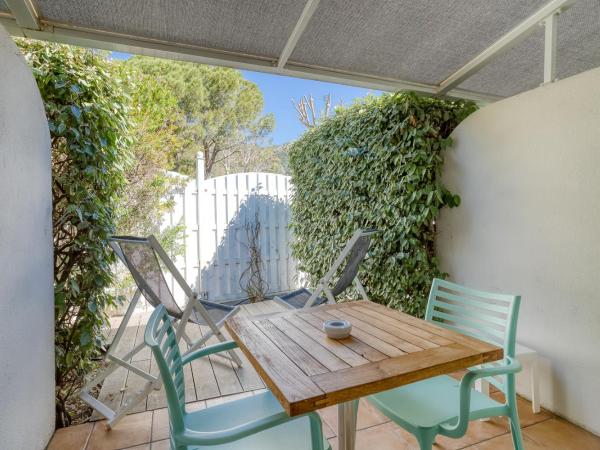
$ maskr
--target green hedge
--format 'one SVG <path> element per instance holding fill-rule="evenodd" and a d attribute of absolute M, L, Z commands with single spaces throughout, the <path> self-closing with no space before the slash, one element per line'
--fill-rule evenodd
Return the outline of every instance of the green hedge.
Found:
<path fill-rule="evenodd" d="M 371 96 L 348 108 L 338 108 L 335 114 L 307 132 L 291 146 L 289 155 L 292 180 L 295 190 L 292 205 L 292 229 L 295 235 L 293 252 L 299 263 L 299 268 L 308 274 L 312 286 L 325 273 L 343 245 L 357 227 L 374 227 L 381 231 L 374 237 L 369 257 L 361 269 L 360 278 L 366 286 L 371 299 L 419 316 L 423 315 L 432 278 L 445 276 L 440 271 L 434 254 L 435 220 L 441 208 L 457 206 L 461 199 L 447 190 L 439 181 L 443 160 L 442 152 L 451 144 L 450 134 L 461 121 L 477 108 L 472 102 L 440 100 L 417 96 L 411 93 L 400 93 Z"/>
<path fill-rule="evenodd" d="M 115 256 L 108 246 L 108 237 L 115 232 L 116 206 L 125 186 L 124 169 L 130 159 L 130 141 L 129 100 L 119 79 L 104 54 L 77 47 L 34 41 L 18 40 L 18 44 L 31 68 L 44 103 L 51 139 L 52 175 L 52 210 L 54 253 L 56 422 L 57 427 L 67 426 L 80 411 L 74 399 L 86 375 L 97 368 L 97 361 L 102 356 L 101 347 L 107 316 L 107 308 L 115 304 L 115 299 L 107 290 L 112 284 L 112 265 L 115 261 Z"/>

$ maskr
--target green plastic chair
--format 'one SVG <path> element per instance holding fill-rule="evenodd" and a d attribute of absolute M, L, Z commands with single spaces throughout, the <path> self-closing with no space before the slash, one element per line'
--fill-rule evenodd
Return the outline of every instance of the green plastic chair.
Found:
<path fill-rule="evenodd" d="M 170 425 L 170 440 L 171 450 L 273 450 L 277 449 L 294 450 L 330 450 L 329 444 L 323 436 L 321 419 L 317 413 L 311 413 L 301 416 L 290 418 L 270 391 L 248 397 L 202 410 L 188 413 L 185 409 L 185 386 L 183 370 L 184 365 L 204 356 L 234 349 L 238 346 L 232 340 L 209 346 L 188 354 L 182 358 L 176 341 L 176 335 L 165 307 L 161 304 L 153 312 L 148 322 L 145 332 L 145 343 L 151 348 L 159 369 L 166 393 Z"/>
<path fill-rule="evenodd" d="M 397 424 L 415 436 L 422 450 L 430 450 L 438 434 L 453 438 L 459 438 L 465 435 L 470 420 L 507 415 L 509 419 L 513 443 L 516 450 L 523 450 L 523 445 L 517 409 L 515 386 L 515 374 L 521 370 L 521 365 L 515 358 L 515 345 L 520 296 L 497 294 L 471 289 L 439 279 L 434 279 L 431 289 L 425 319 L 441 326 L 503 347 L 505 360 L 470 368 L 460 381 L 448 376 L 439 376 L 370 396 L 368 400 L 384 414 Z M 506 403 L 501 403 L 471 388 L 477 379 L 484 379 L 505 393 Z"/>

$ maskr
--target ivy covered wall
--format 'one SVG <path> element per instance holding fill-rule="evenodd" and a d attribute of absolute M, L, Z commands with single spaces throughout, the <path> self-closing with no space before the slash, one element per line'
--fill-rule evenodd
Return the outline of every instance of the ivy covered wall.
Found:
<path fill-rule="evenodd" d="M 461 121 L 477 108 L 472 102 L 441 100 L 417 96 L 411 92 L 368 97 L 348 108 L 338 108 L 335 114 L 307 132 L 291 146 L 289 158 L 292 180 L 295 190 L 292 205 L 292 229 L 295 235 L 293 250 L 301 271 L 307 272 L 311 286 L 326 272 L 346 241 L 357 228 L 376 228 L 380 231 L 373 237 L 371 250 L 359 274 L 371 300 L 392 306 L 414 315 L 423 315 L 432 278 L 445 276 L 440 271 L 434 254 L 435 222 L 441 208 L 458 206 L 460 199 L 441 184 L 440 179 L 444 151 L 451 143 L 450 134 Z"/>

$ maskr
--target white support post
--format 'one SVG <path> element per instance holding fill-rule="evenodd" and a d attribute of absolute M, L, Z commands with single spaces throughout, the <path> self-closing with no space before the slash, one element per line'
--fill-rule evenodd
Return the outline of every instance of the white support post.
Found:
<path fill-rule="evenodd" d="M 544 20 L 545 34 L 544 61 L 544 84 L 556 81 L 556 66 L 557 44 L 557 33 L 559 10 Z"/>

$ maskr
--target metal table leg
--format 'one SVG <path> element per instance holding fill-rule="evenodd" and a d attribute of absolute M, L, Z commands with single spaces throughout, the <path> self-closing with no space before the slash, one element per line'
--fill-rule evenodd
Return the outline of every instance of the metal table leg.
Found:
<path fill-rule="evenodd" d="M 348 402 L 342 403 L 338 405 L 338 436 L 339 450 L 355 450 L 356 430 L 356 426 L 358 406 L 358 400 L 354 400 Z"/>

